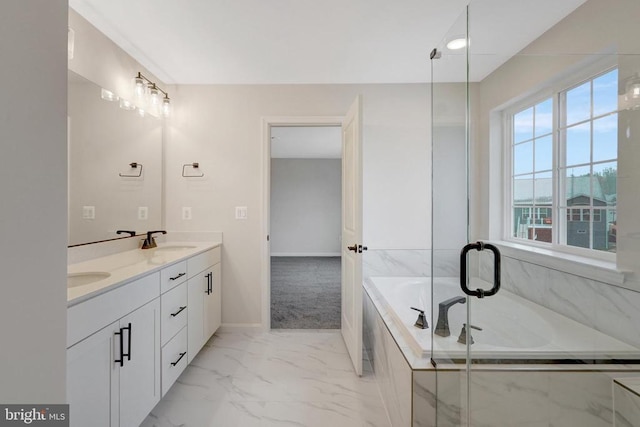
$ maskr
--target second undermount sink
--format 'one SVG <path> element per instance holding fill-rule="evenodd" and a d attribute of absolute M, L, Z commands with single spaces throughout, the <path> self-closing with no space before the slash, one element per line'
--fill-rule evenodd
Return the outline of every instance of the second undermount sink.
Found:
<path fill-rule="evenodd" d="M 196 246 L 186 245 L 166 245 L 162 246 L 159 246 L 154 249 L 156 251 L 179 251 L 188 249 L 192 249 L 196 248 Z"/>
<path fill-rule="evenodd" d="M 78 273 L 69 273 L 67 276 L 67 288 L 73 288 L 90 284 L 107 278 L 111 276 L 111 274 L 107 272 L 82 272 Z"/>

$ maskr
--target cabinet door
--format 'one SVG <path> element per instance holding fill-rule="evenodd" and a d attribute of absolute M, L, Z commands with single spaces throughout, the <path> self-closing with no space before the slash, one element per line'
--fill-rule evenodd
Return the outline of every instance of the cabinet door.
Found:
<path fill-rule="evenodd" d="M 123 347 L 122 351 L 125 355 L 122 368 L 118 363 L 120 387 L 120 427 L 138 427 L 160 399 L 160 305 L 159 298 L 156 299 L 134 311 L 120 320 L 120 329 L 123 334 Z M 119 353 L 120 351 L 119 336 L 115 345 Z"/>
<path fill-rule="evenodd" d="M 221 264 L 217 264 L 209 270 L 211 280 L 210 291 L 205 295 L 204 316 L 204 342 L 206 342 L 215 332 L 219 327 L 221 323 Z"/>
<path fill-rule="evenodd" d="M 188 322 L 187 326 L 188 332 L 188 362 L 190 363 L 203 346 L 204 342 L 204 300 L 206 295 L 206 291 L 208 287 L 208 271 L 203 271 L 188 280 L 187 286 L 188 288 L 188 297 L 187 306 Z"/>
<path fill-rule="evenodd" d="M 115 352 L 114 332 L 119 330 L 117 322 L 102 329 L 71 347 L 67 351 L 67 396 L 70 407 L 70 427 L 84 427 L 88 426 L 101 427 L 118 427 L 118 378 L 113 356 Z"/>

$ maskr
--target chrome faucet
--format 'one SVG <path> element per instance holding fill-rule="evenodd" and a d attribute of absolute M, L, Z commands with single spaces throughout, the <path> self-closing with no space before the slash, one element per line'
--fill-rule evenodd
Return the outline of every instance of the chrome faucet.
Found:
<path fill-rule="evenodd" d="M 143 242 L 141 249 L 149 249 L 157 247 L 157 245 L 153 236 L 153 234 L 158 233 L 166 234 L 167 232 L 163 230 L 159 230 L 157 231 L 149 231 L 146 233 L 146 237 L 147 236 Z"/>
<path fill-rule="evenodd" d="M 426 320 L 424 310 L 419 309 L 414 307 L 409 307 L 413 310 L 415 310 L 419 312 L 418 318 L 415 323 L 414 326 L 415 326 L 421 329 L 426 329 L 430 326 L 428 326 L 428 321 Z"/>
<path fill-rule="evenodd" d="M 434 333 L 440 336 L 446 337 L 450 336 L 450 332 L 448 318 L 448 311 L 450 307 L 458 303 L 465 304 L 466 302 L 466 298 L 461 296 L 454 297 L 439 303 L 439 311 L 437 324 Z"/>

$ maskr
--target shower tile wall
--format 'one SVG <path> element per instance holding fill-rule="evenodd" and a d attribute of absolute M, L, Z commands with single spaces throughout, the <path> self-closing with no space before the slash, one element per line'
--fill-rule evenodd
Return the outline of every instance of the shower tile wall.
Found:
<path fill-rule="evenodd" d="M 585 325 L 614 337 L 629 344 L 640 347 L 640 330 L 637 326 L 640 322 L 640 293 L 579 276 L 555 270 L 509 257 L 503 256 L 502 263 L 502 283 L 504 288 L 521 296 L 575 320 Z M 481 262 L 480 277 L 487 281 L 492 281 L 492 263 Z"/>

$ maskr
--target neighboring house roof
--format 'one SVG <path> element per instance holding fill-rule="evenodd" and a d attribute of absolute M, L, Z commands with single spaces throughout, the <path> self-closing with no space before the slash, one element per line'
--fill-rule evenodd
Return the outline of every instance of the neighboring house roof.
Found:
<path fill-rule="evenodd" d="M 538 205 L 551 205 L 552 201 L 553 187 L 553 183 L 551 178 L 541 178 L 536 180 L 530 179 L 515 179 L 513 185 L 513 199 L 515 204 L 523 204 L 528 205 L 534 203 Z M 568 177 L 566 181 L 566 191 L 567 201 L 581 197 L 590 197 L 591 191 L 590 176 L 582 176 L 578 177 Z M 600 182 L 598 179 L 593 179 L 593 199 L 610 204 L 615 204 L 617 199 L 617 195 L 605 195 Z"/>

